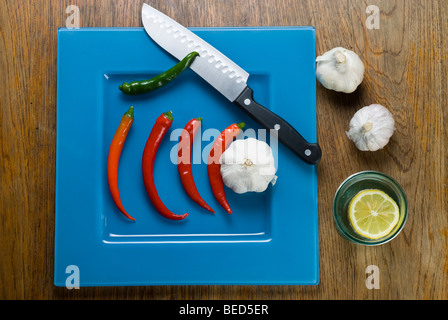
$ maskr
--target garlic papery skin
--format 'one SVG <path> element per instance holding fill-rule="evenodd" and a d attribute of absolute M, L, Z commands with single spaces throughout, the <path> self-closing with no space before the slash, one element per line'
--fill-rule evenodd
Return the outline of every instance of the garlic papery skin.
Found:
<path fill-rule="evenodd" d="M 390 139 L 396 130 L 395 125 L 395 121 L 390 111 L 383 106 L 378 104 L 373 104 L 363 108 L 356 112 L 350 122 L 350 130 L 346 133 L 349 139 L 353 141 L 358 149 L 362 151 L 376 151 L 384 148 L 388 144 Z"/>
<path fill-rule="evenodd" d="M 325 53 L 321 56 L 317 57 L 316 62 L 317 62 L 316 73 L 317 78 L 325 88 L 339 92 L 348 93 L 353 93 L 363 81 L 365 69 L 364 64 L 356 53 L 350 50 L 341 47 L 337 47 Z"/>
<path fill-rule="evenodd" d="M 261 192 L 265 191 L 270 183 L 274 185 L 277 179 L 276 172 L 275 161 L 271 147 L 263 141 L 258 140 L 254 138 L 248 138 L 243 140 L 239 139 L 232 142 L 225 152 L 221 156 L 220 160 L 221 168 L 221 173 L 224 184 L 238 194 L 249 192 Z"/>

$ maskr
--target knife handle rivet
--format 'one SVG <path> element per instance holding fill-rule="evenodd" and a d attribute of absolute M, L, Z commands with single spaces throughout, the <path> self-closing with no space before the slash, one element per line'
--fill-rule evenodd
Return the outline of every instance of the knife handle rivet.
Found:
<path fill-rule="evenodd" d="M 274 130 L 279 131 L 281 127 L 280 124 L 275 124 L 274 126 Z"/>
<path fill-rule="evenodd" d="M 310 151 L 312 150 L 306 149 L 304 153 L 305 153 L 306 156 L 310 156 L 312 152 Z"/>
<path fill-rule="evenodd" d="M 250 105 L 251 101 L 250 99 L 245 99 L 244 102 L 245 105 Z"/>

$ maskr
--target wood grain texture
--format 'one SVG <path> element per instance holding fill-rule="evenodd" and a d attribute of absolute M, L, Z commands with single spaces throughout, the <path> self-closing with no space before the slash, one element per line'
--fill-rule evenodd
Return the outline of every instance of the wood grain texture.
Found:
<path fill-rule="evenodd" d="M 66 26 L 67 6 L 76 5 L 80 8 L 81 27 L 141 27 L 140 11 L 143 1 L 107 0 L 79 0 L 61 1 L 39 0 L 2 0 L 0 4 L 0 106 L 1 110 L 0 275 L 0 299 L 338 299 L 448 299 L 448 191 L 447 159 L 448 83 L 447 79 L 448 41 L 448 2 L 441 0 L 374 0 L 380 11 L 380 30 L 369 30 L 366 25 L 368 1 L 360 0 L 225 0 L 173 0 L 146 1 L 186 26 L 267 26 L 312 25 L 316 28 L 317 55 L 340 45 L 353 50 L 360 55 L 366 66 L 365 81 L 354 94 L 346 95 L 329 91 L 317 84 L 317 108 L 318 138 L 323 151 L 322 162 L 318 165 L 320 264 L 320 284 L 314 287 L 298 286 L 179 286 L 82 288 L 76 291 L 53 287 L 56 118 L 56 76 L 57 28 Z M 367 169 L 378 170 L 390 175 L 403 185 L 409 199 L 409 219 L 402 233 L 388 245 L 371 248 L 352 245 L 337 234 L 332 217 L 333 196 L 340 183 L 351 174 Z M 357 110 L 373 103 L 383 104 L 395 115 L 397 130 L 389 145 L 376 153 L 360 153 L 345 135 L 350 119 Z M 380 290 L 367 290 L 365 268 L 376 264 L 380 270 Z"/>

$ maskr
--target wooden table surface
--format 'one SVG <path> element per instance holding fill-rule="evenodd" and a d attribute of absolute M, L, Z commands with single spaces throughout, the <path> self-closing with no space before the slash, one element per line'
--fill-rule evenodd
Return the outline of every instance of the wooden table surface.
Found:
<path fill-rule="evenodd" d="M 0 5 L 0 87 L 1 121 L 0 264 L 0 299 L 304 299 L 448 299 L 448 211 L 447 176 L 448 68 L 448 2 L 440 0 L 225 0 L 173 0 L 145 1 L 186 26 L 270 26 L 311 25 L 316 28 L 317 55 L 339 45 L 356 51 L 365 63 L 366 72 L 363 84 L 355 93 L 348 95 L 332 92 L 317 84 L 317 132 L 324 156 L 318 167 L 319 238 L 320 282 L 318 286 L 214 286 L 97 287 L 70 290 L 53 286 L 55 203 L 56 87 L 57 28 L 66 26 L 68 5 L 78 5 L 81 27 L 142 27 L 140 13 L 142 1 L 116 0 L 1 0 Z M 390 243 L 377 247 L 364 247 L 349 243 L 337 233 L 332 216 L 332 200 L 337 187 L 350 174 L 369 169 L 381 171 L 395 178 L 405 189 L 409 202 L 409 217 L 403 232 Z M 359 152 L 345 135 L 350 120 L 357 109 L 377 102 L 387 107 L 395 117 L 397 130 L 388 146 L 375 154 Z M 371 265 L 379 267 L 380 289 L 368 289 L 366 285 L 366 268 Z M 366 22 L 370 14 L 365 9 L 374 3 L 380 11 L 380 29 L 368 28 Z"/>

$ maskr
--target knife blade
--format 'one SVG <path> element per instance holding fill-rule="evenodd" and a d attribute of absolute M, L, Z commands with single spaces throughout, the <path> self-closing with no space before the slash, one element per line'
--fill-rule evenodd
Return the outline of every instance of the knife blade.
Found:
<path fill-rule="evenodd" d="M 222 94 L 230 101 L 238 106 L 265 129 L 269 130 L 287 147 L 304 161 L 309 164 L 317 164 L 321 158 L 321 147 L 316 143 L 308 143 L 294 127 L 281 117 L 256 102 L 253 96 L 253 91 L 247 84 L 249 74 L 243 69 L 218 50 L 186 28 L 164 14 L 147 4 L 143 4 L 142 11 L 142 19 L 144 27 L 149 36 L 160 46 L 180 61 L 192 51 L 197 51 L 199 55 L 190 67 L 194 71 Z"/>

